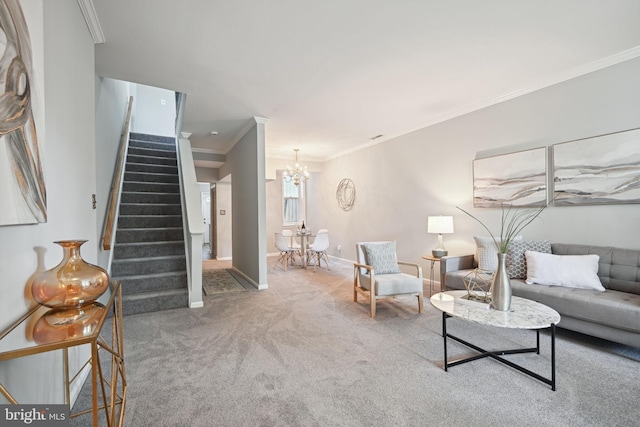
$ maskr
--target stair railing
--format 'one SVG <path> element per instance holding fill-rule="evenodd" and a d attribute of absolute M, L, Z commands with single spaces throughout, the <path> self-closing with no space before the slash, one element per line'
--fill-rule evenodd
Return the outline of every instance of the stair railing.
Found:
<path fill-rule="evenodd" d="M 201 196 L 199 191 L 190 141 L 186 139 L 179 139 L 177 149 L 181 199 L 186 258 L 189 298 L 189 308 L 203 307 L 202 288 L 202 251 L 204 227 L 201 205 Z"/>
<path fill-rule="evenodd" d="M 104 230 L 103 237 L 103 250 L 110 250 L 113 246 L 115 239 L 118 213 L 124 175 L 124 169 L 126 155 L 129 143 L 129 131 L 132 112 L 133 96 L 130 96 L 129 99 L 126 117 L 121 136 L 119 149 L 113 178 Z"/>

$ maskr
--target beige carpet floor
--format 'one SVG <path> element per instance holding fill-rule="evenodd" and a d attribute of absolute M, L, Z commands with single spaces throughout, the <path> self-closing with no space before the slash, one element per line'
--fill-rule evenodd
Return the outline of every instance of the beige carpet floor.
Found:
<path fill-rule="evenodd" d="M 204 296 L 204 308 L 185 308 L 125 317 L 124 331 L 128 392 L 124 425 L 137 427 L 284 426 L 359 426 L 589 427 L 638 425 L 638 397 L 640 393 L 640 350 L 560 330 L 556 341 L 558 391 L 488 358 L 443 371 L 442 315 L 426 300 L 424 312 L 419 314 L 414 296 L 381 301 L 376 318 L 370 319 L 366 301 L 353 302 L 352 264 L 332 262 L 330 270 L 307 271 L 302 269 L 274 270 L 276 257 L 269 260 L 268 289 Z M 452 333 L 491 349 L 529 346 L 536 341 L 532 331 L 491 328 L 451 318 L 446 325 Z M 541 354 L 532 353 L 508 356 L 542 375 L 550 374 L 549 335 L 541 335 Z M 452 343 L 449 349 L 452 358 L 470 354 L 466 347 Z M 88 416 L 71 425 L 91 425 Z"/>

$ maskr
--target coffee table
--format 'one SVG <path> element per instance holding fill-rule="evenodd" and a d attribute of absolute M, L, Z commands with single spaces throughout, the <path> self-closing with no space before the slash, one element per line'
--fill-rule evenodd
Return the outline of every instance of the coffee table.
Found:
<path fill-rule="evenodd" d="M 433 306 L 442 312 L 442 333 L 444 344 L 444 370 L 457 365 L 488 357 L 498 361 L 530 376 L 550 386 L 552 390 L 556 391 L 555 362 L 555 326 L 560 320 L 560 315 L 552 308 L 528 299 L 512 296 L 511 310 L 506 312 L 490 309 L 488 305 L 483 303 L 466 299 L 467 291 L 448 291 L 433 295 L 430 300 Z M 523 329 L 536 330 L 536 347 L 505 350 L 487 350 L 451 334 L 447 333 L 446 322 L 451 316 L 484 325 L 502 328 Z M 551 335 L 551 378 L 547 378 L 502 357 L 504 355 L 527 353 L 534 352 L 540 355 L 540 332 L 544 329 L 550 329 Z M 447 342 L 448 338 L 456 341 L 478 352 L 479 354 L 449 362 L 447 354 Z"/>

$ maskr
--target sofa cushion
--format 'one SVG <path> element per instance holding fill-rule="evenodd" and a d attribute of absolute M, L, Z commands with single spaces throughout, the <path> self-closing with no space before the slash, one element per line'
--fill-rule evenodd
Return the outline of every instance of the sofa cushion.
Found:
<path fill-rule="evenodd" d="M 376 275 L 401 273 L 397 260 L 396 251 L 396 241 L 391 241 L 389 242 L 385 242 L 367 243 L 363 244 L 365 251 L 367 265 L 373 266 L 373 268 Z"/>
<path fill-rule="evenodd" d="M 528 284 L 538 284 L 554 286 L 562 286 L 578 288 L 591 289 L 601 291 L 605 291 L 597 274 L 598 266 L 599 256 L 594 254 L 586 255 L 559 255 L 549 254 L 532 251 L 526 251 L 525 254 L 527 269 L 525 282 Z"/>
<path fill-rule="evenodd" d="M 511 282 L 513 295 L 533 300 L 549 306 L 559 312 L 562 316 L 566 316 L 585 321 L 597 323 L 640 334 L 640 295 L 610 290 L 602 292 L 594 290 L 542 285 L 529 285 L 520 280 L 513 279 Z M 561 321 L 559 326 L 563 326 Z"/>
<path fill-rule="evenodd" d="M 528 250 L 546 253 L 551 253 L 551 245 L 550 241 L 547 240 L 543 241 L 514 241 L 510 243 L 507 255 L 507 272 L 510 278 L 519 279 L 526 279 L 526 261 L 524 253 Z"/>

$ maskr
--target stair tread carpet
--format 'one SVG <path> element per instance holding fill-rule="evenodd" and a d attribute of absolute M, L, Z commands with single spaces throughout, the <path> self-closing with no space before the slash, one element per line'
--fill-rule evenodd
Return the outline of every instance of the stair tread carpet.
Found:
<path fill-rule="evenodd" d="M 123 281 L 123 314 L 128 315 L 188 306 L 188 280 L 184 240 L 175 137 L 169 137 L 130 133 L 118 223 L 111 267 L 114 277 Z"/>

